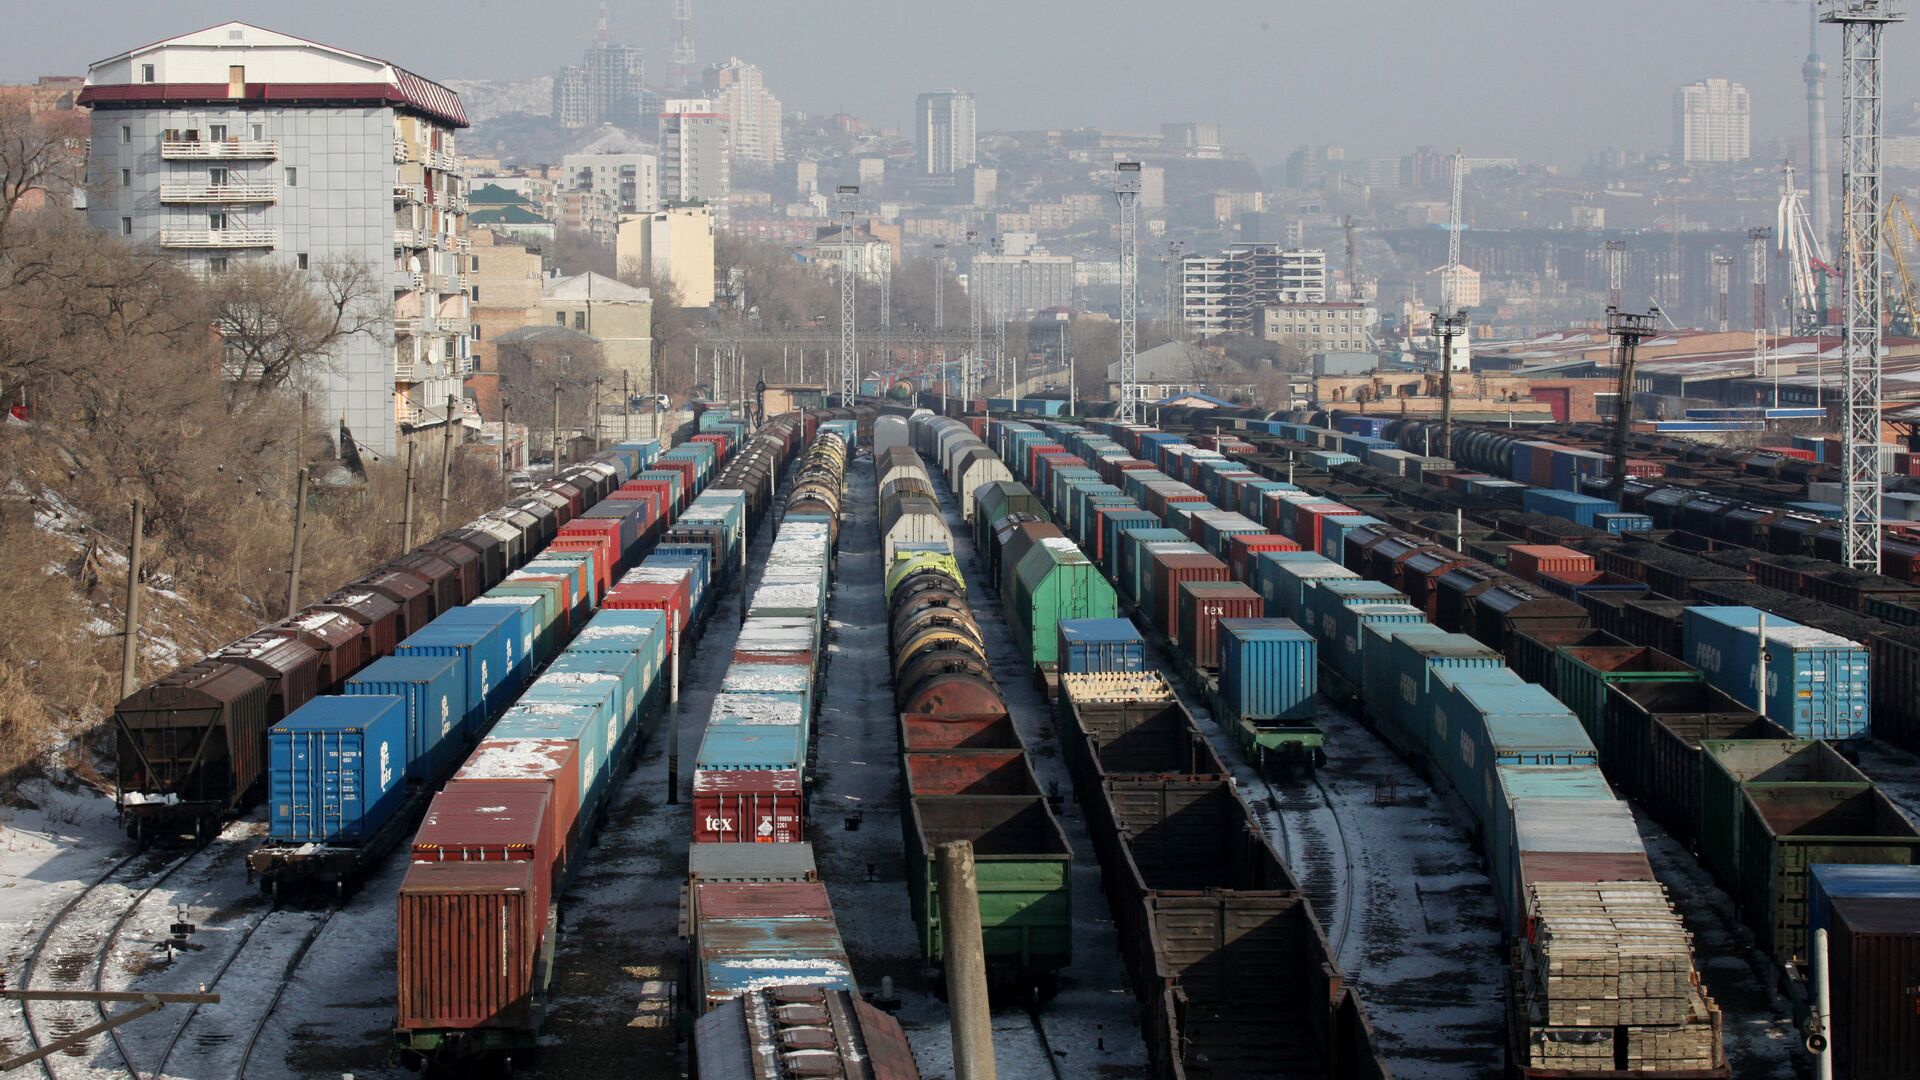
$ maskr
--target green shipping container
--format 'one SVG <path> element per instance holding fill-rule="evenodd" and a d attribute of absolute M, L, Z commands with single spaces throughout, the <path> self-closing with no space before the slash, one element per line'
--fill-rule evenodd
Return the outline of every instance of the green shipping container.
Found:
<path fill-rule="evenodd" d="M 1920 865 L 1920 832 L 1884 794 L 1867 784 L 1749 784 L 1745 786 L 1741 835 L 1741 885 L 1737 893 L 1743 915 L 1771 956 L 1781 964 L 1806 964 L 1809 953 L 1807 938 L 1807 889 L 1810 867 L 1816 863 Z"/>
<path fill-rule="evenodd" d="M 944 956 L 935 850 L 942 843 L 965 839 L 973 844 L 985 960 L 991 978 L 1045 976 L 1064 968 L 1072 959 L 1071 850 L 1044 797 L 922 796 L 911 800 L 903 822 L 910 899 L 923 957 L 938 961 Z"/>
<path fill-rule="evenodd" d="M 1555 651 L 1555 695 L 1574 712 L 1605 761 L 1610 753 L 1606 738 L 1607 685 L 1615 683 L 1644 682 L 1700 682 L 1704 677 L 1698 670 L 1658 650 L 1633 646 L 1562 646 Z"/>
<path fill-rule="evenodd" d="M 1067 537 L 1044 538 L 1025 555 L 1015 573 L 1012 626 L 1021 651 L 1034 665 L 1055 665 L 1058 660 L 1058 624 L 1061 620 L 1115 617 L 1118 613 L 1116 593 L 1097 568 Z"/>

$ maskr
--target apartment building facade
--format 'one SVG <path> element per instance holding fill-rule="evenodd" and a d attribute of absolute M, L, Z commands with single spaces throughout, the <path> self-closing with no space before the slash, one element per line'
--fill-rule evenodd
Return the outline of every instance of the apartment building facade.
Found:
<path fill-rule="evenodd" d="M 1295 303 L 1323 304 L 1327 299 L 1327 256 L 1323 249 L 1286 248 L 1275 244 L 1232 245 L 1219 255 L 1187 255 L 1180 264 L 1181 323 L 1186 334 L 1204 337 L 1225 334 L 1257 334 L 1262 328 L 1262 309 L 1282 304 Z"/>
<path fill-rule="evenodd" d="M 1355 302 L 1331 302 L 1327 303 L 1282 303 L 1265 308 L 1262 313 L 1262 339 L 1291 347 L 1306 355 L 1325 352 L 1355 352 L 1367 349 L 1368 328 L 1374 314 L 1363 304 Z"/>
<path fill-rule="evenodd" d="M 303 270 L 355 262 L 377 276 L 379 295 L 372 301 L 384 316 L 375 333 L 351 335 L 311 382 L 362 449 L 391 459 L 410 432 L 446 422 L 446 398 L 461 397 L 469 363 L 470 316 L 465 274 L 467 192 L 454 135 L 468 124 L 457 94 L 438 84 L 379 59 L 237 22 L 230 22 L 124 52 L 92 65 L 79 101 L 92 109 L 88 172 L 95 189 L 86 212 L 90 223 L 134 243 L 155 245 L 202 274 L 218 274 L 247 261 L 266 260 Z"/>
<path fill-rule="evenodd" d="M 976 164 L 976 123 L 974 98 L 970 93 L 948 89 L 923 93 L 916 99 L 916 142 L 918 153 L 918 173 L 928 176 L 952 176 Z"/>

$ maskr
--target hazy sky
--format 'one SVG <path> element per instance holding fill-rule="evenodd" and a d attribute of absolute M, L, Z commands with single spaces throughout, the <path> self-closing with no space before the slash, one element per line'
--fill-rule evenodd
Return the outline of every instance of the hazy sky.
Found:
<path fill-rule="evenodd" d="M 1800 66 L 1806 51 L 1806 4 L 1784 0 L 1185 0 L 695 0 L 696 46 L 701 65 L 732 54 L 756 62 L 788 108 L 851 111 L 888 127 L 904 124 L 919 90 L 954 85 L 977 94 L 981 128 L 1098 126 L 1152 130 L 1163 120 L 1215 119 L 1230 143 L 1268 165 L 1301 141 L 1341 144 L 1364 156 L 1397 154 L 1419 143 L 1577 164 L 1602 146 L 1660 149 L 1668 143 L 1672 92 L 1681 83 L 1713 76 L 1742 81 L 1752 91 L 1755 139 L 1801 133 L 1805 123 Z M 328 0 L 217 2 L 206 0 L 0 0 L 8 31 L 0 40 L 0 80 L 85 70 L 86 63 L 149 41 L 236 18 L 387 58 L 433 78 L 513 78 L 539 74 L 577 59 L 595 24 L 594 0 Z M 611 2 L 618 38 L 645 47 L 650 78 L 664 72 L 671 0 Z M 1920 91 L 1920 35 L 1916 22 L 1889 29 L 1889 97 L 1898 107 Z M 1838 70 L 1838 29 L 1822 26 L 1822 55 Z M 1833 131 L 1839 127 L 1836 81 L 1827 90 Z"/>

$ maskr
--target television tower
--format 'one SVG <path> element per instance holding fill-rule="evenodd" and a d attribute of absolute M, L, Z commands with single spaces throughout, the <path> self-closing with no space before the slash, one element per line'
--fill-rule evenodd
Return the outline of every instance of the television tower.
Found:
<path fill-rule="evenodd" d="M 671 25 L 671 44 L 670 61 L 667 74 L 668 89 L 676 92 L 695 84 L 697 77 L 693 33 L 692 0 L 675 0 L 674 13 Z"/>
<path fill-rule="evenodd" d="M 1899 0 L 1824 0 L 1822 21 L 1839 24 L 1843 39 L 1842 79 L 1843 101 L 1842 178 L 1843 182 L 1842 283 L 1845 290 L 1843 353 L 1846 381 L 1845 426 L 1844 562 L 1854 569 L 1878 573 L 1881 565 L 1881 500 L 1882 468 L 1880 460 L 1882 385 L 1882 229 L 1883 42 L 1886 25 L 1904 18 Z"/>
<path fill-rule="evenodd" d="M 1828 69 L 1818 51 L 1818 8 L 1816 3 L 1810 2 L 1809 53 L 1801 71 L 1806 85 L 1808 115 L 1810 199 L 1813 205 L 1813 223 L 1816 235 L 1824 245 L 1832 242 L 1831 200 L 1829 185 L 1831 159 L 1829 154 L 1825 105 L 1825 85 Z"/>

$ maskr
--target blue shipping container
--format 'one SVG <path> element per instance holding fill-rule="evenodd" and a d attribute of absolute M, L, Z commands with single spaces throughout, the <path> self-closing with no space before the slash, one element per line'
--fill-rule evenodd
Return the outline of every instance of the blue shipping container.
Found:
<path fill-rule="evenodd" d="M 1237 719 L 1261 721 L 1312 719 L 1317 695 L 1318 647 L 1314 638 L 1289 619 L 1226 618 L 1219 620 L 1221 661 L 1220 690 L 1230 714 Z"/>
<path fill-rule="evenodd" d="M 397 655 L 454 657 L 459 659 L 464 669 L 466 712 L 464 719 L 464 732 L 477 737 L 483 732 L 487 719 L 494 714 L 489 703 L 501 699 L 503 681 L 509 678 L 512 670 L 504 617 L 490 625 L 451 617 L 465 608 L 455 608 L 408 637 L 398 646 Z"/>
<path fill-rule="evenodd" d="M 268 731 L 270 836 L 282 842 L 356 844 L 369 839 L 402 803 L 405 789 L 406 703 L 400 696 L 317 696 Z"/>
<path fill-rule="evenodd" d="M 347 680 L 342 693 L 351 696 L 399 696 L 406 702 L 406 771 L 409 779 L 431 783 L 452 772 L 464 747 L 464 740 L 454 738 L 467 712 L 462 665 L 458 659 L 441 656 L 388 656 L 377 660 Z"/>
<path fill-rule="evenodd" d="M 1745 606 L 1687 607 L 1683 624 L 1685 660 L 1703 673 L 1709 683 L 1781 725 L 1797 738 L 1841 740 L 1867 737 L 1870 733 L 1870 682 L 1868 653 L 1863 647 L 1838 636 Z M 1763 708 L 1759 685 L 1760 621 L 1765 615 L 1766 687 Z"/>

